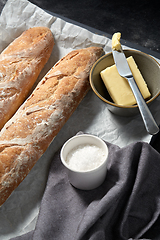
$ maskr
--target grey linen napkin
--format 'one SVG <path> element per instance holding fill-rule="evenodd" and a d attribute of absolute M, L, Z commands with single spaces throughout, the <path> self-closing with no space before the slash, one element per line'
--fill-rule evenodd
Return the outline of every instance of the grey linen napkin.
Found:
<path fill-rule="evenodd" d="M 137 142 L 122 148 L 112 144 L 106 143 L 109 149 L 107 177 L 102 185 L 96 189 L 88 191 L 79 190 L 73 187 L 68 181 L 67 174 L 60 160 L 60 149 L 55 155 L 51 165 L 46 188 L 41 204 L 40 210 L 35 230 L 20 237 L 13 238 L 16 240 L 26 240 L 30 239 L 37 240 L 114 240 L 152 239 L 156 240 L 160 239 L 160 154 L 149 144 L 142 142 Z"/>

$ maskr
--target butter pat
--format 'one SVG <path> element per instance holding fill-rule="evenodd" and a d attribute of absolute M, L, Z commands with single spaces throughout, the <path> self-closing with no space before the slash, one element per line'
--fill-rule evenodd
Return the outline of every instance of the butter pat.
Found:
<path fill-rule="evenodd" d="M 119 32 L 115 33 L 112 37 L 112 49 L 115 50 L 119 51 L 121 49 L 121 45 L 120 41 L 121 37 L 121 33 Z"/>
<path fill-rule="evenodd" d="M 124 106 L 132 105 L 136 104 L 136 100 L 134 96 L 127 80 L 119 75 L 119 74 L 115 64 L 110 67 L 108 67 L 102 71 L 100 73 L 102 79 L 112 99 L 116 104 Z M 148 89 L 147 85 L 144 80 L 132 56 L 131 56 L 127 58 L 127 60 L 134 78 L 141 92 L 144 99 L 148 99 L 151 95 Z"/>

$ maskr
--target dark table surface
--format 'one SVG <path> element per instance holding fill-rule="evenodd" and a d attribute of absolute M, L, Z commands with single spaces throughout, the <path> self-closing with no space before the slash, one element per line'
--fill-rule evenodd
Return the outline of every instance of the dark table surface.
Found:
<path fill-rule="evenodd" d="M 31 0 L 29 1 L 45 10 L 50 11 L 61 16 L 85 25 L 90 27 L 104 32 L 111 35 L 119 30 L 122 34 L 122 39 L 123 39 L 132 43 L 153 51 L 159 54 L 160 52 L 160 9 L 158 0 L 143 0 L 145 1 L 137 0 L 132 1 L 124 0 L 119 1 L 113 0 L 77 0 L 79 1 L 71 0 Z M 1 11 L 7 0 L 0 0 L 0 11 Z"/>

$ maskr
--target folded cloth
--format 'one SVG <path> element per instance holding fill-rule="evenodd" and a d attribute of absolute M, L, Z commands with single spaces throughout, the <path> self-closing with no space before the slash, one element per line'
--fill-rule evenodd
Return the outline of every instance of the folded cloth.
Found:
<path fill-rule="evenodd" d="M 160 153 L 147 143 L 141 142 L 135 142 L 123 148 L 107 143 L 109 149 L 108 164 L 108 170 L 106 178 L 103 184 L 99 187 L 93 190 L 87 191 L 79 190 L 75 188 L 69 183 L 67 173 L 60 161 L 60 149 L 55 155 L 51 165 L 46 188 L 41 204 L 40 210 L 35 230 L 19 237 L 14 238 L 14 240 L 28 239 L 39 240 L 111 240 L 151 239 L 156 240 L 160 239 Z"/>

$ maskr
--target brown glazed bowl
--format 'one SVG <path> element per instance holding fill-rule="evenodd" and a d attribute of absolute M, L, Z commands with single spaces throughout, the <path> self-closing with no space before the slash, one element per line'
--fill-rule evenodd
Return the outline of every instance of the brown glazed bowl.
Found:
<path fill-rule="evenodd" d="M 139 113 L 139 110 L 137 105 L 129 106 L 123 106 L 115 104 L 112 100 L 101 78 L 100 73 L 103 70 L 107 67 L 108 67 L 114 64 L 112 53 L 111 52 L 105 55 L 104 55 L 96 61 L 92 68 L 90 72 L 90 77 L 89 75 L 91 87 L 94 92 L 102 101 L 106 103 L 107 108 L 113 113 L 122 116 L 131 116 L 135 115 Z M 160 92 L 160 66 L 159 64 L 154 58 L 147 54 L 136 50 L 124 50 L 126 57 L 133 56 L 134 59 L 142 75 L 146 82 L 148 87 L 151 94 L 151 98 L 147 101 L 146 102 L 148 106 L 159 96 Z"/>

